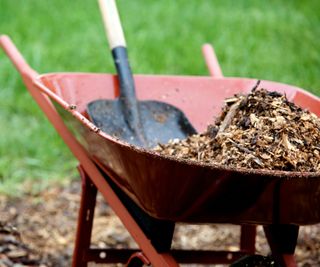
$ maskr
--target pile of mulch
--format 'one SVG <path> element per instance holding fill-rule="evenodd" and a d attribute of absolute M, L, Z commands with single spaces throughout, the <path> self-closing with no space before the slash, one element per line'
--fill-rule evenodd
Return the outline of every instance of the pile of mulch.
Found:
<path fill-rule="evenodd" d="M 277 92 L 270 92 L 264 89 L 257 89 L 258 83 L 248 95 L 239 94 L 225 100 L 225 106 L 213 125 L 209 125 L 206 133 L 196 134 L 184 140 L 170 140 L 168 144 L 160 144 L 154 149 L 159 153 L 184 159 L 198 161 L 205 163 L 223 165 L 238 168 L 262 169 L 305 172 L 320 172 L 320 118 L 306 110 L 302 109 L 291 102 L 283 95 Z"/>
<path fill-rule="evenodd" d="M 27 193 L 20 198 L 10 198 L 0 195 L 0 217 L 2 228 L 0 240 L 0 267 L 12 266 L 70 267 L 71 263 L 80 197 L 81 181 L 77 180 L 63 186 L 52 186 L 48 189 L 38 193 Z M 239 238 L 239 226 L 229 225 L 192 225 L 178 224 L 176 228 L 173 243 L 174 248 L 194 249 L 237 250 Z M 135 248 L 136 244 L 111 209 L 99 194 L 95 214 L 92 241 L 92 247 L 105 248 L 109 247 L 116 248 Z M 296 252 L 296 258 L 300 267 L 320 266 L 320 224 L 301 227 Z M 261 227 L 258 227 L 258 232 L 256 246 L 258 254 L 268 255 L 269 249 Z"/>

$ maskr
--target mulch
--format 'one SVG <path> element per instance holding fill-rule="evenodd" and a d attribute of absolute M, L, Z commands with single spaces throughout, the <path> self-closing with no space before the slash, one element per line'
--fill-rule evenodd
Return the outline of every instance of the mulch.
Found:
<path fill-rule="evenodd" d="M 15 266 L 67 267 L 71 265 L 78 209 L 79 207 L 81 182 L 77 180 L 63 186 L 53 186 L 37 194 L 27 193 L 22 198 L 10 198 L 0 195 L 0 267 Z M 226 249 L 234 250 L 238 249 L 239 226 L 231 225 L 189 225 L 179 224 L 176 228 L 172 247 L 190 249 Z M 121 223 L 99 194 L 95 214 L 92 242 L 92 246 L 103 248 L 109 247 L 118 248 L 136 247 L 135 243 Z M 296 257 L 299 266 L 320 266 L 320 224 L 301 227 L 296 252 Z M 256 245 L 257 252 L 262 255 L 268 255 L 269 249 L 261 227 L 258 227 L 258 233 Z M 89 266 L 97 266 L 93 264 Z"/>
<path fill-rule="evenodd" d="M 225 100 L 225 106 L 213 124 L 209 125 L 206 132 L 193 135 L 183 140 L 174 139 L 165 144 L 159 144 L 154 150 L 164 155 L 211 164 L 227 166 L 237 168 L 260 169 L 305 172 L 320 172 L 320 119 L 315 115 L 289 101 L 286 96 L 276 92 L 271 92 L 264 89 L 257 89 L 258 83 L 249 94 L 238 94 Z"/>

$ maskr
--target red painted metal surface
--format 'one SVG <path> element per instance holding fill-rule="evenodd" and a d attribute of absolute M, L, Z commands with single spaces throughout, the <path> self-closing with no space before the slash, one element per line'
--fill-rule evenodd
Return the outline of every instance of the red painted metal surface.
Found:
<path fill-rule="evenodd" d="M 128 145 L 100 131 L 87 119 L 85 114 L 86 104 L 94 99 L 115 97 L 118 87 L 115 76 L 106 74 L 72 73 L 56 73 L 38 76 L 32 82 L 35 88 L 62 107 L 63 112 L 73 114 L 73 124 L 78 126 L 75 131 L 81 133 L 83 141 L 90 154 L 121 188 L 143 209 L 153 217 L 183 222 L 205 222 L 251 224 L 293 223 L 301 225 L 320 222 L 320 212 L 314 208 L 320 206 L 320 173 L 285 172 L 260 170 L 233 169 L 220 166 L 212 166 L 160 156 L 152 152 Z M 137 75 L 135 79 L 138 98 L 143 99 L 155 99 L 168 102 L 183 110 L 198 131 L 204 130 L 220 110 L 224 98 L 240 92 L 248 92 L 256 82 L 256 79 L 236 78 L 212 78 L 208 77 Z M 319 115 L 320 111 L 319 99 L 307 92 L 294 86 L 262 80 L 261 87 L 286 93 L 289 99 Z"/>
<path fill-rule="evenodd" d="M 78 218 L 78 223 L 74 250 L 72 264 L 73 267 L 86 267 L 88 260 L 86 256 L 90 248 L 92 231 L 94 212 L 96 203 L 97 189 L 91 181 L 81 166 L 79 166 L 78 168 L 82 180 L 82 184 L 81 199 Z M 100 254 L 95 258 L 97 259 L 102 258 Z M 114 259 L 110 256 L 108 252 L 108 258 Z"/>
<path fill-rule="evenodd" d="M 117 95 L 118 85 L 114 76 L 105 74 L 71 73 L 62 73 L 39 75 L 27 65 L 23 58 L 7 37 L 2 36 L 0 43 L 21 74 L 28 89 L 41 108 L 79 161 L 87 174 L 122 221 L 143 251 L 148 260 L 155 266 L 178 266 L 173 256 L 175 252 L 159 254 L 154 248 L 105 180 L 93 160 L 112 178 L 114 182 L 134 200 L 142 208 L 153 217 L 185 222 L 225 222 L 239 224 L 261 224 L 266 225 L 293 224 L 300 225 L 320 222 L 320 213 L 314 207 L 319 207 L 320 173 L 304 173 L 233 169 L 217 166 L 212 166 L 160 156 L 148 151 L 131 146 L 103 133 L 86 118 L 85 105 L 92 100 L 102 98 L 113 98 Z M 222 78 L 217 64 L 210 64 L 210 73 L 221 78 L 170 76 L 151 76 L 139 75 L 135 76 L 139 99 L 155 99 L 168 102 L 182 109 L 199 131 L 204 130 L 206 126 L 219 111 L 224 98 L 235 93 L 249 91 L 256 82 L 256 79 L 236 78 Z M 261 87 L 286 93 L 289 99 L 320 116 L 319 98 L 297 87 L 262 80 Z M 272 240 L 283 240 L 280 232 L 270 232 L 272 252 L 280 258 L 285 266 L 295 266 L 292 249 L 288 254 L 278 251 L 276 246 L 272 246 Z M 79 139 L 85 147 L 78 142 L 62 120 L 62 114 L 71 117 L 71 130 L 80 135 Z M 250 252 L 253 245 L 246 242 L 246 237 L 241 237 L 241 247 Z M 177 258 L 182 255 L 182 260 L 189 255 L 184 252 L 177 252 Z M 254 235 L 253 228 L 247 228 L 249 235 Z M 61 113 L 57 113 L 52 103 L 56 104 Z M 285 245 L 296 247 L 294 241 Z M 152 93 L 146 89 L 153 85 Z M 87 256 L 94 257 L 94 250 Z M 207 48 L 204 53 L 213 53 Z"/>

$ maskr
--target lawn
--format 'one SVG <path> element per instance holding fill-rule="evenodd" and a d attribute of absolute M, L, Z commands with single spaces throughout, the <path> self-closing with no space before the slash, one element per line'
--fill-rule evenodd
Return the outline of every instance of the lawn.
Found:
<path fill-rule="evenodd" d="M 237 76 L 254 77 L 278 81 L 299 86 L 320 96 L 320 26 L 320 1 L 249 1 L 173 0 L 152 1 L 148 0 L 119 0 L 118 5 L 125 30 L 132 67 L 135 73 L 194 75 L 207 75 L 200 48 L 204 42 L 213 43 L 225 76 Z M 105 72 L 114 72 L 113 64 L 110 57 L 97 3 L 93 0 L 70 1 L 58 0 L 52 1 L 34 0 L 22 1 L 0 0 L 0 33 L 9 34 L 31 66 L 40 73 L 62 71 Z M 43 187 L 52 181 L 64 181 L 76 176 L 75 168 L 76 162 L 64 144 L 26 91 L 20 77 L 2 52 L 0 52 L 0 155 L 0 191 L 14 194 L 19 192 L 21 185 L 28 186 L 25 181 L 37 181 L 35 189 Z"/>

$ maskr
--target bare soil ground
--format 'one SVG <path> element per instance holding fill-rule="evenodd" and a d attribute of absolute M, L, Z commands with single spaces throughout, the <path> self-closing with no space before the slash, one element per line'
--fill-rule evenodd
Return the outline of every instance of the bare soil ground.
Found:
<path fill-rule="evenodd" d="M 80 198 L 80 181 L 74 181 L 65 186 L 54 186 L 37 194 L 26 194 L 20 198 L 11 198 L 0 196 L 0 266 L 54 266 L 61 267 L 70 266 L 72 256 L 78 210 Z M 231 225 L 177 225 L 173 245 L 177 248 L 206 249 L 229 249 L 234 250 L 238 249 L 239 227 Z M 98 247 L 136 247 L 135 243 L 118 219 L 99 195 L 95 215 L 92 241 L 92 245 Z M 301 227 L 296 253 L 296 257 L 299 266 L 320 266 L 320 224 Z M 266 255 L 270 252 L 262 230 L 259 226 L 256 247 L 259 254 Z"/>

